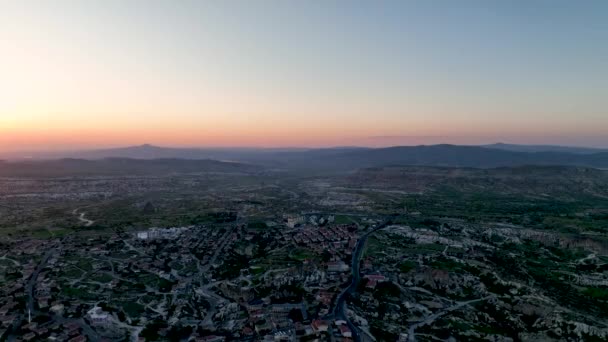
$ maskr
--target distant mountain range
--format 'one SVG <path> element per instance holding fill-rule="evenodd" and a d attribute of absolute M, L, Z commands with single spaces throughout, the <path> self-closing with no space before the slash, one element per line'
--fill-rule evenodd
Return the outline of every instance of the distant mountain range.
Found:
<path fill-rule="evenodd" d="M 608 168 L 608 150 L 574 147 L 552 146 L 541 146 L 498 144 L 478 146 L 443 145 L 400 146 L 384 148 L 372 148 L 350 147 L 315 149 L 266 149 L 244 148 L 239 149 L 223 148 L 212 149 L 198 148 L 170 148 L 147 145 L 113 149 L 86 151 L 53 156 L 92 160 L 112 158 L 154 160 L 158 159 L 185 160 L 211 160 L 236 162 L 272 168 L 307 171 L 347 171 L 361 168 L 404 165 L 421 166 L 471 167 L 480 168 L 506 167 L 528 165 L 549 165 L 582 166 L 598 168 Z M 45 158 L 54 158 L 50 154 Z"/>
<path fill-rule="evenodd" d="M 554 145 L 522 145 L 514 144 L 496 143 L 489 145 L 484 145 L 483 147 L 498 149 L 517 152 L 562 152 L 569 153 L 586 154 L 590 154 L 604 152 L 608 152 L 608 149 L 581 147 L 562 146 Z"/>
<path fill-rule="evenodd" d="M 146 144 L 143 145 L 121 148 L 74 152 L 65 156 L 72 158 L 89 159 L 118 158 L 149 159 L 175 158 L 180 159 L 203 159 L 226 160 L 239 160 L 255 158 L 256 156 L 289 151 L 294 152 L 307 151 L 307 149 L 295 148 L 271 149 L 241 148 L 178 148 L 162 147 Z"/>
<path fill-rule="evenodd" d="M 353 169 L 357 168 L 402 165 L 463 167 L 486 168 L 520 166 L 525 165 L 548 165 L 581 166 L 600 168 L 608 168 L 608 152 L 590 153 L 550 152 L 519 152 L 493 148 L 476 146 L 440 145 L 425 146 L 397 147 L 344 151 L 331 154 L 318 155 L 314 151 L 300 153 L 300 164 L 294 164 L 300 167 L 330 165 L 342 169 Z"/>

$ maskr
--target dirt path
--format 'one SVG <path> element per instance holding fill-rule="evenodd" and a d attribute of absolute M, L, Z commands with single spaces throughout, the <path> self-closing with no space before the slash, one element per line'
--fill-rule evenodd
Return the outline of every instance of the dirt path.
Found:
<path fill-rule="evenodd" d="M 80 208 L 76 208 L 78 209 L 74 209 L 72 213 L 75 215 L 79 215 L 78 218 L 78 219 L 85 227 L 89 227 L 93 225 L 94 223 L 94 221 L 86 218 L 86 212 L 84 212 L 78 213 L 78 212 Z"/>

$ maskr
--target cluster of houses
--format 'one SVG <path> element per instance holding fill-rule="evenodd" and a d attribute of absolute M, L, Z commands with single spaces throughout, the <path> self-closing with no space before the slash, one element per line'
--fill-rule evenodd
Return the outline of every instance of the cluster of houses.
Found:
<path fill-rule="evenodd" d="M 204 229 L 197 227 L 152 228 L 134 233 L 131 239 L 117 235 L 82 239 L 68 238 L 47 258 L 41 267 L 40 253 L 50 249 L 42 240 L 27 240 L 17 251 L 23 257 L 13 265 L 7 260 L 0 263 L 0 267 L 16 269 L 18 277 L 2 283 L 0 305 L 0 336 L 10 331 L 23 332 L 22 341 L 28 341 L 50 337 L 56 340 L 75 342 L 85 341 L 89 331 L 131 329 L 128 324 L 135 319 L 144 324 L 160 317 L 171 323 L 198 326 L 204 321 L 205 326 L 220 332 L 215 336 L 200 336 L 193 334 L 192 339 L 197 341 L 218 342 L 227 339 L 222 335 L 231 330 L 234 336 L 271 341 L 294 341 L 302 337 L 314 339 L 332 336 L 335 341 L 349 341 L 353 334 L 345 323 L 315 319 L 329 314 L 342 285 L 348 282 L 351 269 L 347 262 L 357 240 L 356 227 L 347 225 L 308 225 L 293 229 L 269 231 L 240 226 L 226 226 L 221 229 Z M 213 270 L 220 269 L 238 244 L 245 251 L 261 237 L 274 240 L 272 248 L 278 250 L 296 248 L 308 251 L 311 256 L 295 262 L 272 265 L 262 273 L 242 272 L 238 279 L 215 280 Z M 149 308 L 135 316 L 128 315 L 119 321 L 117 315 L 124 303 L 108 300 L 118 291 L 124 300 Z M 33 280 L 31 290 L 35 311 L 32 316 L 47 316 L 46 323 L 31 322 L 25 317 L 24 298 L 28 296 L 27 285 Z M 285 294 L 284 288 L 303 286 L 304 294 L 300 303 L 280 302 Z M 197 300 L 209 300 L 211 297 L 212 307 L 204 310 L 202 318 L 194 318 L 188 308 Z M 271 293 L 257 300 L 256 287 L 266 287 Z M 167 316 L 168 298 L 173 298 L 170 304 L 176 306 L 174 312 Z M 203 283 L 186 281 L 198 275 L 203 275 Z M 201 284 L 216 283 L 212 289 L 202 290 Z M 294 311 L 299 312 L 302 320 L 293 320 Z M 148 294 L 145 302 L 141 301 L 143 292 Z M 162 289 L 158 283 L 162 281 L 168 286 Z M 163 297 L 162 293 L 170 293 L 171 297 Z M 99 302 L 108 302 L 102 308 Z"/>
<path fill-rule="evenodd" d="M 241 332 L 243 336 L 252 336 L 254 332 L 264 341 L 295 341 L 304 338 L 313 340 L 322 338 L 329 339 L 331 333 L 334 341 L 345 342 L 352 341 L 352 332 L 345 321 L 341 320 L 330 321 L 319 319 L 309 319 L 305 309 L 306 305 L 303 303 L 287 304 L 271 304 L 263 300 L 258 299 L 250 301 L 246 306 L 248 311 L 249 322 L 252 324 L 244 327 Z M 300 311 L 304 321 L 292 321 L 288 316 L 294 311 Z"/>
<path fill-rule="evenodd" d="M 291 232 L 285 232 L 283 237 L 294 242 L 296 245 L 305 247 L 309 249 L 320 253 L 326 250 L 333 251 L 337 251 L 350 253 L 356 244 L 357 238 L 354 228 L 350 230 L 348 228 L 353 226 L 343 225 L 339 225 L 339 226 L 327 227 L 308 226 L 297 230 L 295 233 Z"/>

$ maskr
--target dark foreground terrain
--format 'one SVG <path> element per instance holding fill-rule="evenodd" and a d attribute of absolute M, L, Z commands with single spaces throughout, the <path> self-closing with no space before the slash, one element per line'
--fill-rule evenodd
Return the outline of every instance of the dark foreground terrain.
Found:
<path fill-rule="evenodd" d="M 296 173 L 246 164 L 179 160 L 133 161 L 118 159 L 95 162 L 73 160 L 46 170 L 30 166 L 0 167 L 0 296 L 0 337 L 11 341 L 52 340 L 61 341 L 186 340 L 219 341 L 228 340 L 427 341 L 448 340 L 537 341 L 604 341 L 608 339 L 608 172 L 585 167 L 523 166 L 485 169 L 423 166 L 366 168 L 345 173 Z"/>

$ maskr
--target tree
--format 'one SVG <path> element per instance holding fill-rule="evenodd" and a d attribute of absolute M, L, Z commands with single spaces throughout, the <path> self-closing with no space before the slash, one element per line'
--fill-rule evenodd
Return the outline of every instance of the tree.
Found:
<path fill-rule="evenodd" d="M 292 320 L 294 322 L 301 322 L 304 320 L 303 317 L 302 313 L 300 309 L 293 309 L 289 312 L 288 317 L 288 318 Z"/>
<path fill-rule="evenodd" d="M 324 250 L 322 253 L 322 261 L 325 262 L 329 262 L 331 259 L 332 255 L 328 250 Z"/>

